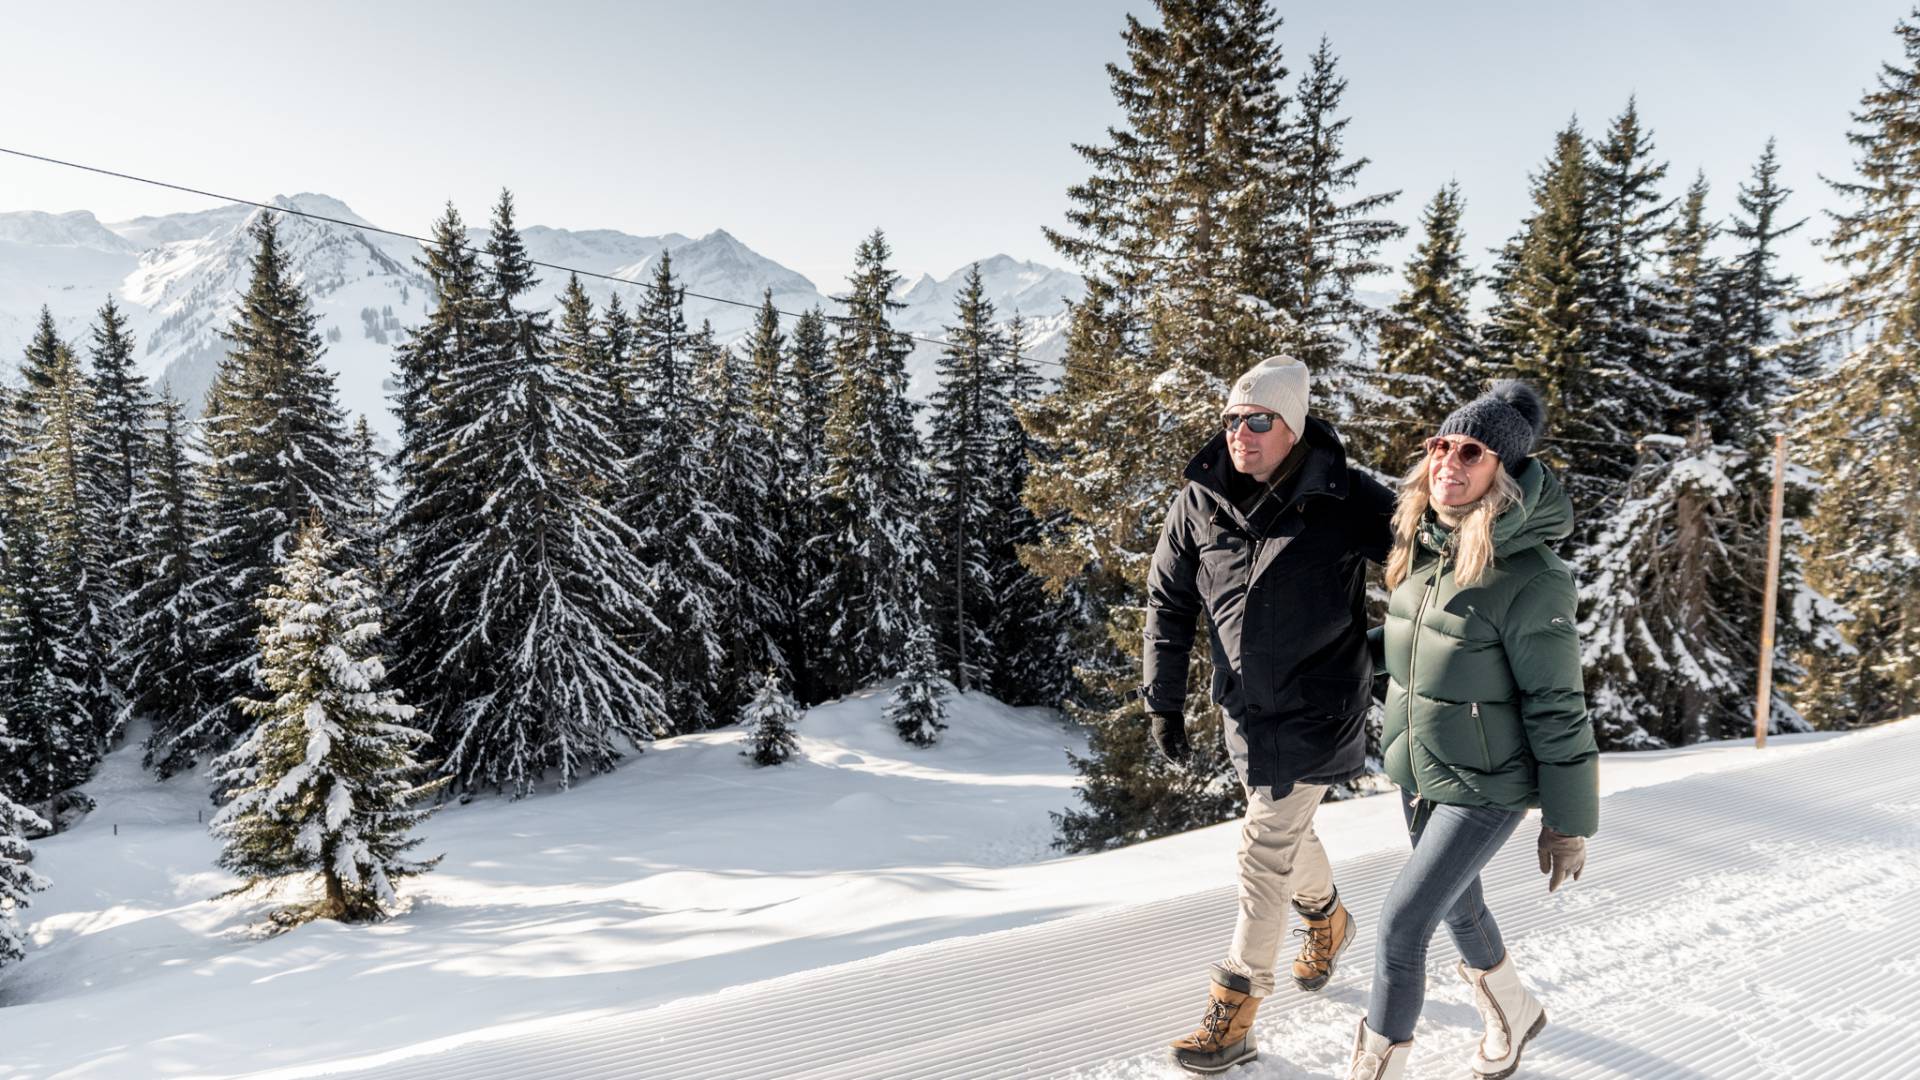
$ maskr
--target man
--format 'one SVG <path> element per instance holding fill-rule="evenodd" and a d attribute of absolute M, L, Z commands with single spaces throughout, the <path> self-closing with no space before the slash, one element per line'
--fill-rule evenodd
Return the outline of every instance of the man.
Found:
<path fill-rule="evenodd" d="M 1328 423 L 1308 416 L 1310 379 L 1304 364 L 1278 355 L 1258 364 L 1235 383 L 1222 414 L 1224 428 L 1188 463 L 1185 484 L 1170 508 L 1149 577 L 1142 696 L 1152 717 L 1152 738 L 1165 757 L 1179 764 L 1190 753 L 1183 712 L 1197 617 L 1204 612 L 1211 626 L 1212 699 L 1222 710 L 1226 747 L 1249 800 L 1239 852 L 1239 915 L 1228 958 L 1213 966 L 1207 1012 L 1196 1032 L 1172 1044 L 1175 1061 L 1194 1072 L 1218 1072 L 1258 1055 L 1250 1030 L 1260 1001 L 1270 994 L 1289 904 L 1305 921 L 1304 940 L 1290 975 L 1306 992 L 1324 988 L 1353 933 L 1352 921 L 1337 895 L 1327 857 L 1312 829 L 1312 817 L 1328 786 L 1364 774 L 1365 730 L 1373 672 L 1364 612 L 1365 560 L 1384 561 L 1391 542 L 1392 496 L 1382 485 L 1348 463 L 1340 439 Z"/>

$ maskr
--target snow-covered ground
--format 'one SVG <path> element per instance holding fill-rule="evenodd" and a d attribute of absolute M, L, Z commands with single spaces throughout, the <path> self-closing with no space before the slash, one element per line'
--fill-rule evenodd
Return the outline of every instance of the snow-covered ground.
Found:
<path fill-rule="evenodd" d="M 740 1002 L 781 1002 L 780 1008 L 851 1008 L 862 1038 L 885 1032 L 901 1007 L 949 1026 L 986 1018 L 983 1006 L 943 1020 L 919 984 L 944 971 L 988 971 L 982 993 L 1018 1002 L 1023 987 L 1103 1005 L 1103 1037 L 1073 1061 L 1100 1076 L 1158 1076 L 1166 1070 L 1151 1048 L 1183 1023 L 1231 917 L 1232 824 L 1096 856 L 1061 857 L 1049 849 L 1050 813 L 1071 803 L 1074 778 L 1062 750 L 1082 742 L 1044 710 L 1013 710 L 976 696 L 957 703 L 944 744 L 924 752 L 903 746 L 880 719 L 881 696 L 867 695 L 813 710 L 801 727 L 801 760 L 766 771 L 747 766 L 736 730 L 665 741 L 610 775 L 520 801 L 481 799 L 429 821 L 424 853 L 446 853 L 439 870 L 408 884 L 409 911 L 378 927 L 313 924 L 271 939 L 254 933 L 271 898 L 215 898 L 233 882 L 211 864 L 216 847 L 194 817 L 207 804 L 197 777 L 157 784 L 138 770 L 136 749 L 114 754 L 90 789 L 101 805 L 79 828 L 37 844 L 38 868 L 56 883 L 27 913 L 33 952 L 0 978 L 0 1077 L 307 1076 L 334 1073 L 476 1076 L 473 1061 L 495 1062 L 491 1075 L 518 1075 L 507 1049 L 538 1055 L 612 1033 L 649 1034 L 667 1058 L 712 1040 L 777 1044 Z M 1548 901 L 1521 853 L 1503 855 L 1491 886 L 1522 957 L 1568 1010 L 1566 1032 L 1581 1014 L 1608 1017 L 1602 1036 L 1631 1044 L 1637 977 L 1610 958 L 1680 960 L 1686 985 L 1705 993 L 1766 994 L 1774 1021 L 1793 989 L 1717 975 L 1770 941 L 1828 924 L 1807 907 L 1825 883 L 1862 892 L 1869 903 L 1891 888 L 1920 886 L 1915 834 L 1920 778 L 1856 789 L 1840 778 L 1812 793 L 1845 808 L 1858 796 L 1905 823 L 1905 832 L 1862 833 L 1842 843 L 1805 833 L 1804 820 L 1847 820 L 1768 774 L 1858 773 L 1845 762 L 1912 762 L 1920 720 L 1855 735 L 1778 737 L 1764 754 L 1738 743 L 1608 758 L 1602 770 L 1609 819 L 1588 880 Z M 1390 798 L 1326 805 L 1318 823 L 1364 933 L 1326 997 L 1272 1011 L 1260 1031 L 1271 1053 L 1247 1078 L 1326 1075 L 1365 984 L 1370 914 L 1405 842 Z M 1687 861 L 1689 907 L 1668 920 L 1641 909 L 1629 868 L 1635 828 L 1659 830 Z M 1415 1075 L 1453 1075 L 1471 1008 L 1438 977 Z M 1122 970 L 1054 968 L 1080 939 L 1104 941 L 1106 964 L 1147 964 L 1170 989 L 1166 1004 L 1126 1004 L 1137 983 Z M 975 1063 L 948 1046 L 933 1063 L 950 1075 L 1045 1075 L 990 1054 Z M 668 1076 L 641 1057 L 610 1057 L 597 1074 L 569 1066 L 547 1075 Z M 1874 1001 L 1826 1017 L 1829 1030 L 1872 1028 Z M 811 1063 L 795 1050 L 793 1074 L 908 1075 Z M 1722 837 L 1728 818 L 1752 821 L 1751 836 Z M 1725 911 L 1754 917 L 1729 929 L 1715 921 Z M 1652 1076 L 1630 1070 L 1529 1075 Z M 833 1045 L 837 1031 L 812 1031 L 813 1045 Z M 1667 1008 L 1713 1008 L 1705 996 Z"/>

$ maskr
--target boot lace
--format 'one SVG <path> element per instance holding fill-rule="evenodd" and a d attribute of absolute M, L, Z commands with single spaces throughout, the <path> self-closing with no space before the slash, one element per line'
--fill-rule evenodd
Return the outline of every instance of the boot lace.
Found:
<path fill-rule="evenodd" d="M 1201 1022 L 1202 1031 L 1205 1031 L 1206 1040 L 1216 1046 L 1223 1044 L 1226 1031 L 1238 1009 L 1237 1005 L 1215 998 L 1210 1000 L 1208 1009 Z"/>
<path fill-rule="evenodd" d="M 1304 938 L 1298 958 L 1318 970 L 1329 965 L 1333 949 L 1332 918 L 1317 923 L 1309 922 L 1304 926 L 1293 930 L 1292 934 Z"/>

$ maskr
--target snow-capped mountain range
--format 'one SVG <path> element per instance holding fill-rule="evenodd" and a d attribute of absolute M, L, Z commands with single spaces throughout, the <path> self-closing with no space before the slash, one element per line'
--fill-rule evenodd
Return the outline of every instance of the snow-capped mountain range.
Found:
<path fill-rule="evenodd" d="M 203 211 L 101 223 L 91 212 L 0 211 L 0 371 L 10 377 L 44 305 L 51 309 L 61 336 L 85 349 L 89 324 L 109 294 L 121 306 L 137 339 L 142 370 L 196 410 L 226 345 L 221 336 L 247 283 L 253 246 L 247 230 L 265 210 L 233 203 Z M 425 317 L 431 292 L 415 260 L 420 248 L 414 241 L 286 213 L 279 232 L 297 278 L 310 293 L 346 410 L 364 414 L 384 438 L 395 434 L 387 400 L 394 345 Z M 606 230 L 571 231 L 535 225 L 522 229 L 532 259 L 636 282 L 650 281 L 662 252 L 671 253 L 675 275 L 689 292 L 757 305 L 766 289 L 782 311 L 841 310 L 831 296 L 805 277 L 758 253 L 722 229 L 695 239 L 676 233 L 647 237 Z M 1085 292 L 1080 278 L 1069 272 L 998 255 L 979 260 L 986 291 L 1003 318 L 1017 311 L 1029 320 L 1034 357 L 1056 361 L 1062 351 L 1065 303 Z M 935 338 L 952 320 L 965 266 L 938 280 L 927 274 L 899 291 L 898 328 Z M 685 308 L 690 326 L 708 319 L 724 341 L 743 337 L 754 315 L 753 309 L 688 295 Z M 360 225 L 371 225 L 339 200 L 317 193 L 272 199 L 273 205 Z M 911 394 L 923 400 L 933 392 L 936 345 L 920 344 L 910 362 Z M 644 288 L 584 277 L 583 285 L 600 305 L 617 288 L 630 309 L 644 297 Z M 561 271 L 543 270 L 541 288 L 556 297 L 565 283 Z M 483 245 L 485 229 L 469 231 Z"/>

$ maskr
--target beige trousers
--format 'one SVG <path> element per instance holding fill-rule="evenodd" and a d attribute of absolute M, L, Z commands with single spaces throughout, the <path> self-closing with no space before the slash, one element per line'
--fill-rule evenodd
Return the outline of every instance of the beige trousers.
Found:
<path fill-rule="evenodd" d="M 1268 788 L 1251 788 L 1239 852 L 1239 910 L 1231 951 L 1223 966 L 1251 980 L 1254 996 L 1263 998 L 1273 993 L 1279 948 L 1287 928 L 1292 900 L 1309 909 L 1322 908 L 1335 894 L 1330 863 L 1312 827 L 1312 819 L 1327 789 L 1324 785 L 1295 784 L 1288 796 L 1274 801 Z"/>

